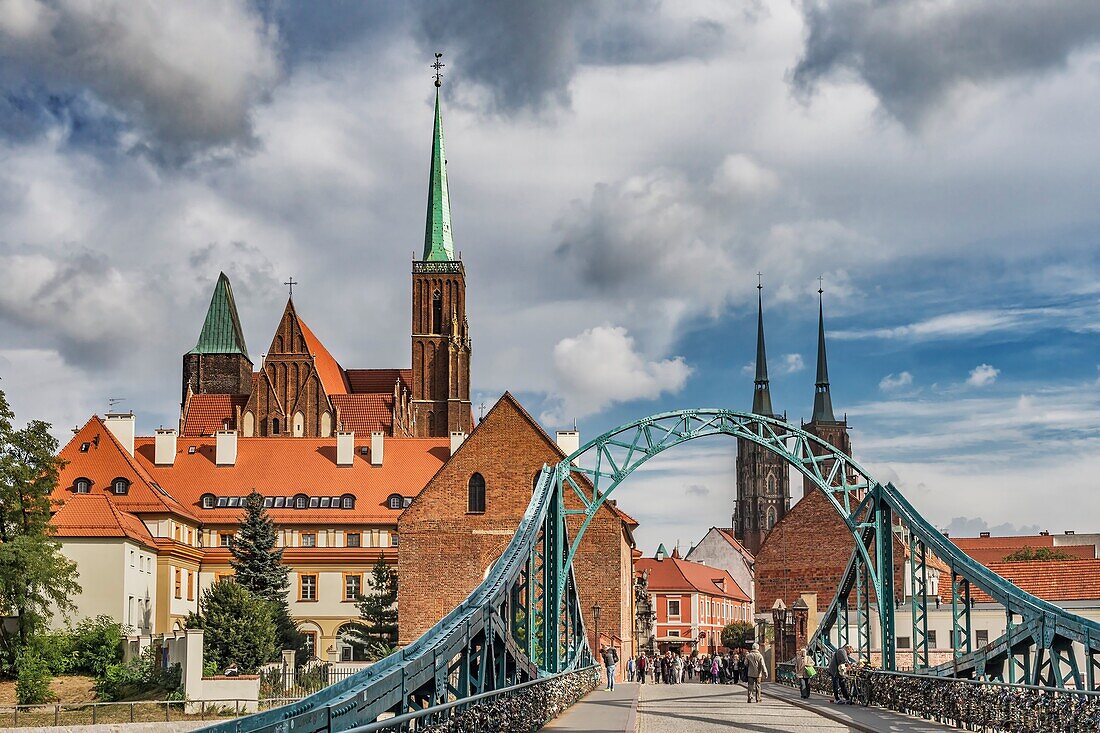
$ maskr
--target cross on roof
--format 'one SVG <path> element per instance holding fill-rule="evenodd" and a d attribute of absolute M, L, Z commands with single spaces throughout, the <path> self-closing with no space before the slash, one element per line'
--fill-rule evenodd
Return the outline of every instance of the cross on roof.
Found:
<path fill-rule="evenodd" d="M 292 298 L 293 292 L 293 287 L 299 283 L 293 279 L 292 275 L 287 281 L 282 284 L 289 286 L 289 294 Z"/>
<path fill-rule="evenodd" d="M 823 281 L 823 276 L 820 276 L 817 278 L 819 282 L 819 291 L 818 289 L 819 294 L 823 293 L 822 285 Z"/>
<path fill-rule="evenodd" d="M 435 62 L 430 66 L 435 69 L 435 86 L 440 88 L 442 75 L 441 72 L 445 65 L 441 62 L 442 52 L 435 52 Z"/>
<path fill-rule="evenodd" d="M 756 272 L 758 279 L 758 289 L 762 289 L 762 272 L 758 272 L 757 274 Z"/>

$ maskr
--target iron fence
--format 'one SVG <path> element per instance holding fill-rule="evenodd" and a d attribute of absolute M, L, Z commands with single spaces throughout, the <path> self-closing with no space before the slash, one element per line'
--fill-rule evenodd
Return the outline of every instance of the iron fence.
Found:
<path fill-rule="evenodd" d="M 934 676 L 861 667 L 846 677 L 845 682 L 854 700 L 863 705 L 873 704 L 898 712 L 940 722 L 969 730 L 1002 733 L 1095 733 L 1100 730 L 1100 691 L 1080 690 Z M 826 694 L 832 694 L 832 677 L 822 670 L 811 679 L 811 689 Z M 793 663 L 777 664 L 777 681 L 797 687 Z"/>
<path fill-rule="evenodd" d="M 495 733 L 499 731 L 514 733 L 532 733 L 556 717 L 597 686 L 599 680 L 597 667 L 589 666 L 582 669 L 536 679 L 525 683 L 484 693 L 351 729 L 345 733 L 377 733 L 381 732 L 420 733 Z"/>
<path fill-rule="evenodd" d="M 342 681 L 363 670 L 363 667 L 344 666 L 327 663 L 297 669 L 284 665 L 261 672 L 260 698 L 284 698 L 295 700 L 305 697 L 333 684 Z"/>
<path fill-rule="evenodd" d="M 201 701 L 167 700 L 153 701 L 58 703 L 31 705 L 0 705 L 0 728 L 71 726 L 75 725 L 214 720 L 238 717 L 250 713 L 258 704 L 261 710 L 283 704 L 288 701 L 282 698 L 263 700 L 225 699 Z"/>

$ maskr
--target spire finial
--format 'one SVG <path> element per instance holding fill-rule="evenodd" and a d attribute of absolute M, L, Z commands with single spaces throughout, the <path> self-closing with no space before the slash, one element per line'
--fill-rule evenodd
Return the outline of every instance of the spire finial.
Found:
<path fill-rule="evenodd" d="M 823 292 L 823 275 L 819 275 L 818 279 L 819 283 L 819 288 L 817 292 L 819 293 L 819 297 Z"/>
<path fill-rule="evenodd" d="M 289 296 L 292 297 L 293 293 L 293 287 L 299 283 L 293 279 L 292 275 L 287 281 L 282 284 L 288 286 L 289 290 Z"/>
<path fill-rule="evenodd" d="M 435 87 L 437 88 L 441 87 L 442 81 L 442 74 L 441 70 L 446 66 L 441 62 L 442 52 L 435 52 L 435 62 L 430 66 L 435 69 L 434 82 Z"/>
<path fill-rule="evenodd" d="M 756 273 L 758 278 L 758 284 L 757 286 L 758 290 L 762 290 L 762 274 L 763 273 L 760 272 Z"/>

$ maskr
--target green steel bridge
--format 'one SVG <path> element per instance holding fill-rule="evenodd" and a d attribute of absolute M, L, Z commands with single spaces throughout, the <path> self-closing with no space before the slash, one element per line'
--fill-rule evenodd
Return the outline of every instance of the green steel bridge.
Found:
<path fill-rule="evenodd" d="M 864 467 L 827 442 L 782 419 L 722 409 L 694 409 L 656 414 L 619 427 L 592 440 L 559 463 L 544 467 L 529 505 L 506 551 L 479 587 L 421 638 L 362 672 L 289 705 L 212 726 L 216 733 L 294 732 L 299 733 L 386 730 L 477 730 L 475 714 L 491 717 L 506 699 L 537 688 L 541 682 L 589 674 L 595 659 L 588 642 L 582 603 L 572 566 L 586 529 L 602 505 L 631 473 L 661 452 L 697 438 L 724 435 L 751 441 L 780 456 L 826 496 L 856 541 L 838 588 L 810 641 L 810 651 L 822 665 L 839 645 L 852 644 L 865 661 L 876 651 L 883 671 L 897 670 L 901 655 L 920 679 L 965 678 L 969 683 L 1016 683 L 1055 691 L 1096 691 L 1100 685 L 1100 625 L 1027 593 L 969 557 L 926 521 L 894 485 L 877 482 Z M 948 569 L 951 586 L 951 658 L 942 664 L 930 665 L 928 624 L 929 578 L 934 557 Z M 978 649 L 972 646 L 971 593 L 978 588 L 1004 607 L 1007 632 Z M 904 615 L 896 602 L 896 540 L 907 546 L 910 607 Z M 911 649 L 897 649 L 898 631 L 911 637 Z M 454 716 L 466 710 L 466 722 L 456 725 Z M 873 648 L 872 622 L 878 627 Z"/>

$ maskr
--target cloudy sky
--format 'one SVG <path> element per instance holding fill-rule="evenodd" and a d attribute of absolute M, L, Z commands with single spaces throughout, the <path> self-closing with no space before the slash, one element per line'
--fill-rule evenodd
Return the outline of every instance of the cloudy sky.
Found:
<path fill-rule="evenodd" d="M 1 0 L 0 19 L 0 378 L 20 417 L 48 419 L 60 435 L 119 396 L 145 432 L 177 420 L 181 355 L 193 345 L 218 270 L 231 276 L 253 358 L 266 350 L 293 274 L 297 309 L 345 367 L 408 366 L 409 260 L 421 247 L 430 143 L 433 51 L 445 52 L 444 100 L 455 241 L 467 265 L 476 398 L 489 404 L 509 388 L 552 430 L 578 420 L 584 437 L 658 410 L 690 406 L 750 407 L 756 274 L 763 273 L 774 405 L 796 421 L 811 411 L 817 276 L 823 276 L 835 407 L 852 423 L 854 452 L 883 480 L 895 481 L 932 521 L 955 532 L 1100 530 L 1100 185 L 1100 5 L 1093 0 L 771 0 L 715 1 L 329 3 L 200 1 L 157 4 L 104 0 Z M 691 541 L 731 514 L 733 444 L 715 440 L 665 454 L 620 489 L 623 506 L 643 520 L 642 546 Z"/>

